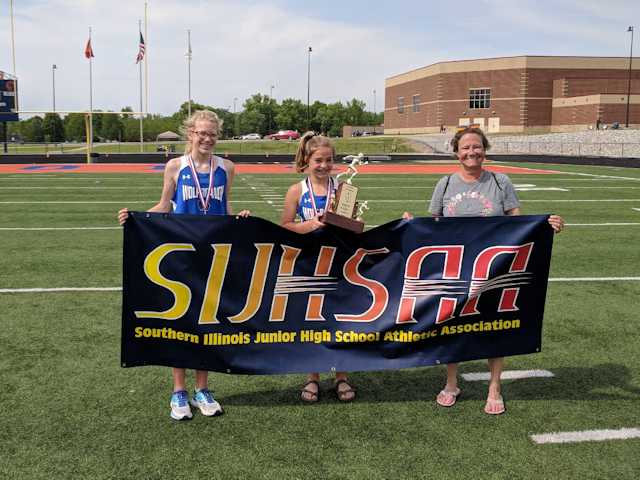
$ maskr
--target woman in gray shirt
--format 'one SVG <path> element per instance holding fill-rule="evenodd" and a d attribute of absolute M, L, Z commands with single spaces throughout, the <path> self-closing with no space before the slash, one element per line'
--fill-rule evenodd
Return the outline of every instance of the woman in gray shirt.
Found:
<path fill-rule="evenodd" d="M 449 217 L 462 216 L 495 216 L 520 214 L 520 204 L 514 188 L 510 180 L 506 175 L 488 171 L 483 168 L 486 152 L 490 147 L 488 140 L 479 128 L 466 128 L 455 135 L 451 142 L 452 149 L 460 164 L 457 172 L 439 180 L 433 193 L 429 208 L 432 215 Z M 488 359 L 490 374 L 489 390 L 486 404 L 484 409 L 485 413 L 493 415 L 505 413 L 504 401 L 501 394 L 500 376 L 504 365 L 504 357 Z M 450 407 L 455 404 L 460 393 L 457 383 L 458 364 L 447 364 L 447 381 L 445 387 L 436 397 L 437 404 L 444 407 Z M 556 215 L 551 215 L 548 220 L 554 231 L 560 232 L 564 225 L 564 220 Z M 406 211 L 402 218 L 411 218 L 411 214 Z"/>

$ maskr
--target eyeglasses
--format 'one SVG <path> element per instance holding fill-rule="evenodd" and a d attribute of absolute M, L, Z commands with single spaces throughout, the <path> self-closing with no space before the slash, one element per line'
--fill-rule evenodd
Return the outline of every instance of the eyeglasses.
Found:
<path fill-rule="evenodd" d="M 213 131 L 202 131 L 194 130 L 193 133 L 197 134 L 200 140 L 204 140 L 208 138 L 214 140 L 218 138 L 218 133 Z"/>

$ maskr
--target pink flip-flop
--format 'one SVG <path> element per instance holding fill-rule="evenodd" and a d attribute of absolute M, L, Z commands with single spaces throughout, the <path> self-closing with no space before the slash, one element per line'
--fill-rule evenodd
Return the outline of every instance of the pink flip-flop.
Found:
<path fill-rule="evenodd" d="M 447 391 L 444 389 L 437 395 L 436 400 L 437 404 L 443 407 L 450 407 L 454 406 L 457 400 L 461 393 L 461 389 L 457 388 L 454 392 Z"/>
<path fill-rule="evenodd" d="M 506 410 L 504 403 L 504 399 L 501 395 L 498 399 L 491 399 L 487 398 L 487 401 L 484 410 L 485 413 L 491 415 L 498 415 L 503 414 Z"/>

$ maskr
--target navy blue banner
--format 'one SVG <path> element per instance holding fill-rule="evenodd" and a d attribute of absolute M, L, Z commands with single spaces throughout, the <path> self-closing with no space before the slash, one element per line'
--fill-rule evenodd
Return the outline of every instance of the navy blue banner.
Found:
<path fill-rule="evenodd" d="M 404 368 L 539 352 L 553 234 L 545 216 L 513 216 L 482 218 L 417 218 L 411 221 L 397 220 L 359 235 L 330 227 L 302 236 L 260 218 L 210 217 L 132 212 L 124 227 L 124 265 L 121 361 L 123 366 L 160 365 L 233 373 L 262 374 L 321 371 L 354 371 Z"/>

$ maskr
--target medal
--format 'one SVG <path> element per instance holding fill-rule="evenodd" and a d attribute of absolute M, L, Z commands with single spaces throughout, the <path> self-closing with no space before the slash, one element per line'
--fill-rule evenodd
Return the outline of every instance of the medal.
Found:
<path fill-rule="evenodd" d="M 208 211 L 210 202 L 213 195 L 213 175 L 214 169 L 213 167 L 212 156 L 210 156 L 209 161 L 210 165 L 209 180 L 209 186 L 207 191 L 206 200 L 204 197 L 201 186 L 199 180 L 198 173 L 195 168 L 191 155 L 187 155 L 187 160 L 190 168 L 192 172 L 192 176 L 194 179 L 196 191 L 198 198 L 200 206 L 199 208 L 205 216 Z"/>
<path fill-rule="evenodd" d="M 333 178 L 329 177 L 327 184 L 327 192 L 326 199 L 325 210 L 330 206 L 333 193 L 335 188 L 333 184 Z M 312 184 L 308 176 L 306 180 L 308 189 L 310 193 L 310 199 L 312 206 L 314 217 L 318 215 L 318 210 L 316 206 L 315 197 L 313 190 Z"/>

